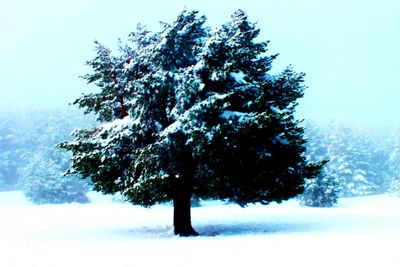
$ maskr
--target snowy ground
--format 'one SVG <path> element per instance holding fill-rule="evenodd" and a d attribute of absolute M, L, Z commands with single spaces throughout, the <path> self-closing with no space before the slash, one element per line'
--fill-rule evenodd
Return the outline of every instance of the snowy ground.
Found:
<path fill-rule="evenodd" d="M 173 237 L 171 229 L 172 206 L 162 205 L 147 209 L 127 204 L 115 203 L 109 197 L 91 194 L 92 203 L 83 205 L 79 204 L 35 206 L 26 201 L 20 192 L 0 193 L 0 267 L 19 266 L 47 266 L 51 267 L 68 266 L 161 266 L 165 267 L 218 266 L 331 266 L 400 266 L 400 254 L 398 248 L 400 237 L 400 198 L 385 195 L 344 199 L 340 200 L 336 208 L 311 208 L 301 207 L 293 200 L 280 204 L 272 204 L 268 206 L 252 205 L 245 209 L 232 205 L 221 205 L 215 202 L 208 202 L 202 207 L 192 209 L 193 225 L 203 236 L 194 238 L 183 238 Z"/>

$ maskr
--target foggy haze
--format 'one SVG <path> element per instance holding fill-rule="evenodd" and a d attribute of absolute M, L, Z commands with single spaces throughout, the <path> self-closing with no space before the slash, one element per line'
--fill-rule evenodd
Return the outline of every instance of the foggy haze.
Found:
<path fill-rule="evenodd" d="M 222 0 L 217 2 L 209 0 L 185 1 L 160 0 L 147 2 L 127 0 L 103 1 L 85 1 L 19 0 L 15 1 L 0 1 L 0 110 L 45 107 L 63 107 L 83 93 L 88 92 L 89 88 L 79 76 L 91 71 L 83 64 L 93 57 L 94 39 L 114 49 L 118 38 L 125 39 L 138 22 L 147 25 L 150 30 L 157 30 L 159 21 L 171 22 L 184 7 L 197 9 L 208 18 L 209 26 L 216 27 L 229 20 L 231 12 L 239 8 L 247 12 L 251 21 L 257 21 L 261 30 L 260 40 L 270 40 L 270 53 L 280 53 L 274 65 L 277 71 L 290 64 L 299 72 L 305 72 L 307 89 L 298 109 L 299 118 L 323 121 L 334 118 L 356 123 L 379 125 L 399 125 L 400 93 L 397 81 L 400 68 L 400 37 L 398 29 L 400 22 L 400 4 L 394 0 L 367 1 L 355 0 L 320 1 L 316 0 L 270 0 L 242 1 Z"/>

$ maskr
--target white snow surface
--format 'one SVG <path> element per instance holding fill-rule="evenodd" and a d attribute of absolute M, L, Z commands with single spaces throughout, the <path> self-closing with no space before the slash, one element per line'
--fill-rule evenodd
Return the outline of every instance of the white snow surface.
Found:
<path fill-rule="evenodd" d="M 158 205 L 149 209 L 124 203 L 115 202 L 111 197 L 90 193 L 91 204 L 34 205 L 25 200 L 21 191 L 0 193 L 0 266 L 8 267 L 17 266 L 97 266 L 176 266 L 230 266 L 399 266 L 400 258 L 398 251 L 398 243 L 400 239 L 400 198 L 387 195 L 340 199 L 338 205 L 333 208 L 313 208 L 300 206 L 295 199 L 279 204 L 273 203 L 267 206 L 251 205 L 244 209 L 236 205 L 227 205 L 216 201 L 204 202 L 202 207 L 192 208 L 192 219 L 194 227 L 200 232 L 201 237 L 180 238 L 173 235 L 171 223 L 172 217 L 172 207 L 168 205 Z"/>
<path fill-rule="evenodd" d="M 230 119 L 235 118 L 235 117 L 239 119 L 239 121 L 242 121 L 244 118 L 245 117 L 249 115 L 249 113 L 241 112 L 237 111 L 225 110 L 225 112 L 224 110 L 220 116 L 220 118 L 226 119 L 226 120 Z"/>
<path fill-rule="evenodd" d="M 247 82 L 243 79 L 247 76 L 241 71 L 237 72 L 234 72 L 230 73 L 231 77 L 234 78 L 237 83 L 242 84 L 247 84 Z"/>

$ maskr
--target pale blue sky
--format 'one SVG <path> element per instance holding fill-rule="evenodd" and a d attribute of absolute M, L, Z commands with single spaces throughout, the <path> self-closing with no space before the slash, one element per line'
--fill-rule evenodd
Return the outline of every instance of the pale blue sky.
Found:
<path fill-rule="evenodd" d="M 227 21 L 231 13 L 238 8 L 245 10 L 251 19 L 260 23 L 262 40 L 271 40 L 270 47 L 271 52 L 281 54 L 275 64 L 277 70 L 291 63 L 295 69 L 306 73 L 306 83 L 309 87 L 299 106 L 299 118 L 322 120 L 337 118 L 352 122 L 380 124 L 400 124 L 400 87 L 398 81 L 400 73 L 400 1 L 394 0 L 248 0 L 174 0 L 153 0 L 149 1 L 119 0 L 106 1 L 96 0 L 0 0 L 0 110 L 22 107 L 55 106 L 65 105 L 87 90 L 85 82 L 77 77 L 87 71 L 84 62 L 93 57 L 93 41 L 97 39 L 109 46 L 114 46 L 118 38 L 124 39 L 139 21 L 154 30 L 159 20 L 171 22 L 184 6 L 198 9 L 209 18 L 209 25 L 215 27 Z"/>

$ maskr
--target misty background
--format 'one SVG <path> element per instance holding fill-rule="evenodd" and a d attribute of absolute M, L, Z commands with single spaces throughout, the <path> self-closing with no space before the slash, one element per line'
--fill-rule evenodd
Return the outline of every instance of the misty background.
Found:
<path fill-rule="evenodd" d="M 241 8 L 247 12 L 251 21 L 257 21 L 261 31 L 260 40 L 270 40 L 270 52 L 280 54 L 274 65 L 276 72 L 290 64 L 298 71 L 305 72 L 307 89 L 298 109 L 299 118 L 326 122 L 330 119 L 339 119 L 351 123 L 378 127 L 399 124 L 400 92 L 397 80 L 400 68 L 400 35 L 398 29 L 400 22 L 400 2 L 393 0 L 350 0 L 329 0 L 325 1 L 311 0 L 262 0 L 240 1 L 223 0 L 219 1 L 204 0 L 178 1 L 166 0 L 138 1 L 127 0 L 99 1 L 90 0 L 84 1 L 73 0 L 65 1 L 40 0 L 34 1 L 24 0 L 4 1 L 0 2 L 0 93 L 0 111 L 18 110 L 28 108 L 48 108 L 63 107 L 90 89 L 79 76 L 91 71 L 83 64 L 93 57 L 94 39 L 111 48 L 115 48 L 118 38 L 125 39 L 138 23 L 146 24 L 150 30 L 159 30 L 159 21 L 171 22 L 183 8 L 197 9 L 208 17 L 210 27 L 216 27 L 227 21 L 234 10 Z"/>

